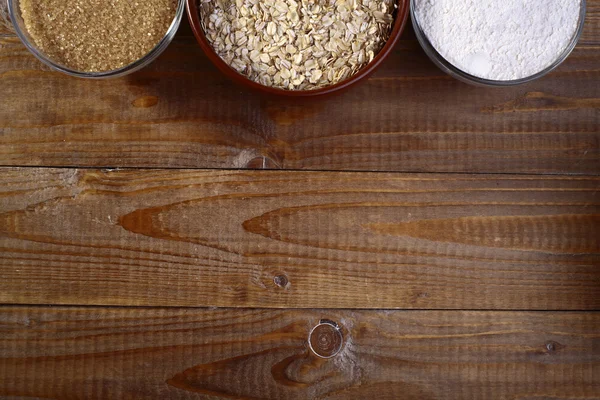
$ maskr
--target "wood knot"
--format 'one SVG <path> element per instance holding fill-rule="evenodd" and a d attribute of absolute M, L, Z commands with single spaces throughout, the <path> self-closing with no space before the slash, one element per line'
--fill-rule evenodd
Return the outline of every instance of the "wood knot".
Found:
<path fill-rule="evenodd" d="M 287 288 L 289 284 L 289 280 L 286 275 L 282 274 L 277 274 L 273 279 L 274 284 L 278 287 L 284 289 L 286 289 Z"/>
<path fill-rule="evenodd" d="M 329 358 L 333 357 L 339 353 L 342 347 L 343 341 L 343 337 L 338 324 L 333 321 L 327 320 L 321 320 L 319 324 L 312 329 L 309 335 L 309 339 L 308 344 L 313 353 L 322 358 Z"/>
<path fill-rule="evenodd" d="M 145 96 L 138 98 L 132 102 L 132 105 L 137 108 L 149 108 L 154 106 L 159 103 L 158 102 L 158 97 L 154 96 Z"/>
<path fill-rule="evenodd" d="M 553 341 L 550 341 L 546 343 L 545 347 L 548 353 L 553 353 L 560 350 L 564 348 L 565 346 L 557 342 Z"/>

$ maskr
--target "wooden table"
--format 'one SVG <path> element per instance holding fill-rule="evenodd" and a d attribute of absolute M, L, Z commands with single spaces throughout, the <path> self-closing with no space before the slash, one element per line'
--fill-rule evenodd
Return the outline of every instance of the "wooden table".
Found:
<path fill-rule="evenodd" d="M 59 399 L 311 399 L 600 399 L 600 0 L 589 0 L 586 33 L 570 58 L 553 74 L 525 86 L 495 90 L 466 86 L 441 73 L 425 56 L 409 28 L 391 58 L 371 80 L 337 97 L 308 103 L 265 99 L 234 86 L 208 63 L 184 22 L 177 39 L 152 66 L 125 78 L 102 81 L 76 80 L 51 71 L 33 58 L 8 28 L 0 28 L 0 319 L 0 397 Z"/>

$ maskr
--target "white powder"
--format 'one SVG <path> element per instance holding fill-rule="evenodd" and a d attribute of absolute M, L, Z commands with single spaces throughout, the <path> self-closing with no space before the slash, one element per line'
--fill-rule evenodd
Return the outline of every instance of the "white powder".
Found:
<path fill-rule="evenodd" d="M 581 0 L 415 0 L 417 22 L 435 49 L 449 62 L 464 72 L 482 78 L 493 80 L 512 80 L 526 78 L 542 71 L 551 65 L 565 52 L 577 31 L 580 17 Z"/>

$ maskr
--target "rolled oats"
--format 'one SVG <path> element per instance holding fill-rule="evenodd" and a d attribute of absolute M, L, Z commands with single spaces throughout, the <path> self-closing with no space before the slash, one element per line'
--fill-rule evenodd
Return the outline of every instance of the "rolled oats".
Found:
<path fill-rule="evenodd" d="M 200 19 L 207 39 L 221 58 L 238 72 L 261 84 L 289 90 L 312 90 L 335 84 L 350 77 L 371 62 L 389 38 L 393 21 L 395 0 L 200 0 Z"/>

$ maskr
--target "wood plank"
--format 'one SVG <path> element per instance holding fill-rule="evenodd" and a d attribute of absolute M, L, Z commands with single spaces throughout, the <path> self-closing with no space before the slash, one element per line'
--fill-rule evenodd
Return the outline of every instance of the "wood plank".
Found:
<path fill-rule="evenodd" d="M 502 309 L 594 310 L 600 308 L 600 177 L 552 177 L 409 174 L 252 171 L 141 170 L 110 171 L 65 169 L 1 168 L 0 177 L 0 303 L 53 304 L 267 307 Z"/>
<path fill-rule="evenodd" d="M 600 317 L 599 313 L 387 311 L 338 311 L 328 310 L 296 311 L 66 308 L 4 308 L 0 308 L 0 395 L 10 398 L 127 399 L 366 399 L 370 398 L 418 400 L 449 399 L 600 399 Z M 322 317 L 337 321 L 343 334 L 342 351 L 330 359 L 318 358 L 307 346 L 309 333 Z M 323 331 L 319 338 L 327 340 L 333 332 Z"/>
<path fill-rule="evenodd" d="M 593 45 L 597 46 L 600 45 L 600 0 L 587 0 L 586 4 L 587 6 L 587 12 L 584 31 L 579 43 L 587 45 Z"/>
<path fill-rule="evenodd" d="M 120 79 L 101 81 L 76 80 L 50 71 L 33 58 L 15 37 L 0 38 L 0 98 L 4 99 L 0 113 L 0 165 L 123 167 L 243 168 L 452 172 L 552 173 L 598 174 L 600 167 L 600 71 L 597 61 L 599 57 L 600 0 L 590 2 L 585 36 L 571 57 L 555 73 L 534 83 L 500 90 L 471 87 L 447 77 L 431 63 L 409 31 L 389 59 L 373 78 L 341 95 L 328 99 L 306 102 L 262 98 L 231 83 L 210 64 L 192 37 L 183 33 L 155 63 L 134 75 Z"/>

